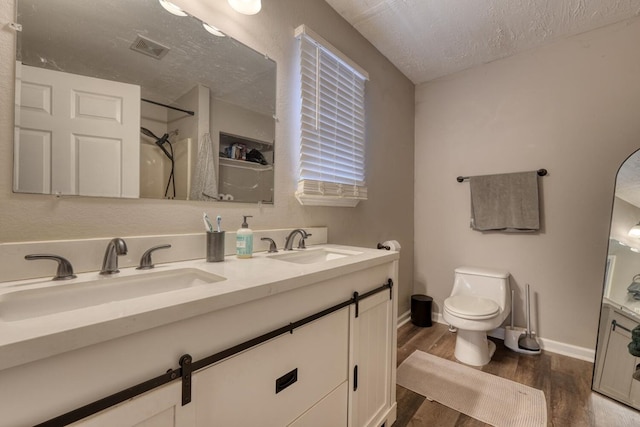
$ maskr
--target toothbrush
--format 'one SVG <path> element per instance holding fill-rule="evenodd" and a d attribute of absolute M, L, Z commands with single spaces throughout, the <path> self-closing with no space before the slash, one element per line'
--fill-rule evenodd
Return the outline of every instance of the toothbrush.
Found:
<path fill-rule="evenodd" d="M 217 224 L 217 232 L 221 232 L 221 217 L 219 214 L 216 218 Z"/>
<path fill-rule="evenodd" d="M 205 226 L 206 230 L 210 232 L 213 232 L 213 227 L 209 218 L 206 212 L 204 213 L 203 214 L 203 219 Z"/>

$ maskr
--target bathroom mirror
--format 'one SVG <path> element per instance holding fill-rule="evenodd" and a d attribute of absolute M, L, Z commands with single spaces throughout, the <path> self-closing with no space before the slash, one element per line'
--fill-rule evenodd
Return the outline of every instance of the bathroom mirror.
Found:
<path fill-rule="evenodd" d="M 640 293 L 640 237 L 634 237 L 628 233 L 640 220 L 640 150 L 628 158 L 618 170 L 610 231 L 610 236 L 605 278 L 592 387 L 596 391 L 627 405 L 640 410 L 640 380 L 632 378 L 634 374 L 640 367 L 640 357 L 635 357 L 628 352 L 628 345 L 631 340 L 631 330 L 640 323 L 640 294 L 631 291 L 637 288 Z"/>
<path fill-rule="evenodd" d="M 22 30 L 18 33 L 16 75 L 16 114 L 14 152 L 14 192 L 68 195 L 273 203 L 276 66 L 274 61 L 216 30 L 215 23 L 204 23 L 191 15 L 178 16 L 168 12 L 158 0 L 105 0 L 98 2 L 79 2 L 75 0 L 17 0 L 17 14 Z"/>

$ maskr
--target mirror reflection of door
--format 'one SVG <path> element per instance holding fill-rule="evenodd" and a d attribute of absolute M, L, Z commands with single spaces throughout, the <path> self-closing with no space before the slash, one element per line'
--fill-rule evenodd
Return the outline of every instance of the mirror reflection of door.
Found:
<path fill-rule="evenodd" d="M 617 177 L 610 232 L 610 236 L 605 278 L 593 382 L 593 390 L 640 410 L 640 380 L 634 379 L 634 374 L 640 367 L 640 357 L 636 357 L 629 353 L 628 345 L 631 341 L 631 331 L 640 324 L 640 294 L 633 291 L 640 288 L 640 150 L 630 156 L 620 167 Z M 638 228 L 638 233 L 634 232 L 634 227 Z"/>
<path fill-rule="evenodd" d="M 138 157 L 139 153 L 138 142 L 140 106 L 140 86 L 28 66 L 18 63 L 16 119 L 14 185 L 15 191 L 51 194 L 120 197 L 139 197 Z"/>

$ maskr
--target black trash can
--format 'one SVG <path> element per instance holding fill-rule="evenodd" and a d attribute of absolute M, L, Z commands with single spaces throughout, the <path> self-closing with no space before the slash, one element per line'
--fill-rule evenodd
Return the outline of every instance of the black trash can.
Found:
<path fill-rule="evenodd" d="M 411 320 L 414 325 L 422 327 L 428 327 L 432 326 L 431 314 L 432 308 L 432 303 L 433 299 L 432 297 L 420 294 L 416 294 L 411 296 Z"/>

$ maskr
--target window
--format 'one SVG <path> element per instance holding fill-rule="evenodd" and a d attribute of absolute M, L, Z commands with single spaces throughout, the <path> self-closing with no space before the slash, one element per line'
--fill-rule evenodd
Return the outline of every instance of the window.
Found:
<path fill-rule="evenodd" d="M 301 122 L 300 164 L 298 188 L 295 196 L 302 205 L 323 206 L 356 206 L 360 200 L 367 200 L 367 190 L 365 182 L 365 121 L 364 98 L 365 82 L 369 75 L 323 39 L 304 26 L 300 26 L 296 31 L 300 46 Z"/>

